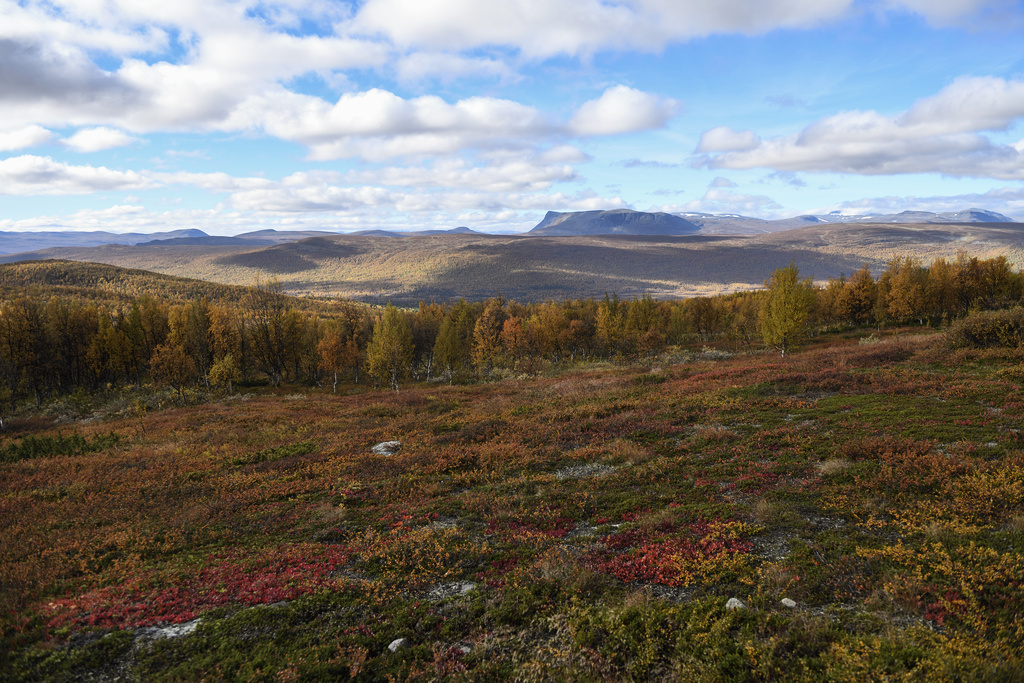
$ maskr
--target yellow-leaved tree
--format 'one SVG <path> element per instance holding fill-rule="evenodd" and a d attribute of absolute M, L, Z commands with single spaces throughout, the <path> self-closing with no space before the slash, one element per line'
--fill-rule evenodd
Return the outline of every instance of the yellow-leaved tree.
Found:
<path fill-rule="evenodd" d="M 768 347 L 778 349 L 784 358 L 786 352 L 796 347 L 807 333 L 806 321 L 814 300 L 814 292 L 811 279 L 800 280 L 797 267 L 792 261 L 788 267 L 775 270 L 766 285 L 768 292 L 763 301 L 760 320 L 763 339 Z"/>
<path fill-rule="evenodd" d="M 408 374 L 414 353 L 414 345 L 411 326 L 406 317 L 393 304 L 388 304 L 381 317 L 374 326 L 373 335 L 367 350 L 367 362 L 369 373 L 382 382 L 389 382 L 396 392 L 399 388 L 398 380 Z"/>

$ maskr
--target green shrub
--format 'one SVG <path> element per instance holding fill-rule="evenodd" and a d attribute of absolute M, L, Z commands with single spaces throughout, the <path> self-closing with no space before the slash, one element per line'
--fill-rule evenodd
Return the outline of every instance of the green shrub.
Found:
<path fill-rule="evenodd" d="M 47 435 L 39 436 L 27 436 L 19 442 L 12 442 L 0 448 L 0 462 L 15 462 L 26 459 L 64 455 L 80 455 L 115 447 L 123 437 L 113 432 L 105 435 L 100 434 L 90 438 L 74 433 L 68 436 L 61 434 L 54 436 Z"/>
<path fill-rule="evenodd" d="M 232 463 L 237 466 L 241 466 L 265 462 L 271 462 L 290 457 L 305 455 L 314 452 L 317 448 L 317 444 L 312 441 L 306 441 L 262 450 L 233 459 Z"/>
<path fill-rule="evenodd" d="M 1010 310 L 973 313 L 953 324 L 945 334 L 947 343 L 951 349 L 976 349 L 996 347 L 1019 348 L 1024 342 L 1024 308 L 1018 307 Z"/>

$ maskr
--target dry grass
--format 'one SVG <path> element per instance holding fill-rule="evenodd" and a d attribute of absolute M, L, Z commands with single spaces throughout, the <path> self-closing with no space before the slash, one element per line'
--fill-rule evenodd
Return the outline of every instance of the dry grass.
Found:
<path fill-rule="evenodd" d="M 621 439 L 614 439 L 606 446 L 611 460 L 614 462 L 623 462 L 631 464 L 635 464 L 650 459 L 653 455 L 650 449 L 644 447 L 632 441 Z"/>
<path fill-rule="evenodd" d="M 755 522 L 770 527 L 774 527 L 793 523 L 799 519 L 799 518 L 792 505 L 784 502 L 770 500 L 762 498 L 756 502 L 753 506 L 751 514 Z"/>
<path fill-rule="evenodd" d="M 817 466 L 817 470 L 820 476 L 825 477 L 834 476 L 840 474 L 846 470 L 852 465 L 851 461 L 843 458 L 832 458 L 821 462 Z"/>

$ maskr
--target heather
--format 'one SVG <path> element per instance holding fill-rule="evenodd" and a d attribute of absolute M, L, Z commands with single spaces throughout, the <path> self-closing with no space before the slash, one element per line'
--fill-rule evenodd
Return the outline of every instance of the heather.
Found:
<path fill-rule="evenodd" d="M 377 310 L 342 302 L 294 301 L 269 282 L 237 293 L 238 298 L 181 302 L 147 294 L 117 300 L 97 288 L 88 296 L 15 297 L 0 304 L 4 420 L 0 446 L 0 670 L 15 680 L 642 680 L 1014 680 L 1023 664 L 1024 462 L 1020 279 L 1001 262 L 963 259 L 956 264 L 896 261 L 876 280 L 866 269 L 816 288 L 791 266 L 777 270 L 762 292 L 670 302 L 645 297 L 522 304 L 500 298 Z"/>
<path fill-rule="evenodd" d="M 1024 560 L 1024 460 L 1019 346 L 949 349 L 955 334 L 906 329 L 823 335 L 795 353 L 680 352 L 639 365 L 592 363 L 488 383 L 407 385 L 398 392 L 356 386 L 264 389 L 179 406 L 170 394 L 166 406 L 58 428 L 32 419 L 14 424 L 2 443 L 6 454 L 49 438 L 55 452 L 6 459 L 2 467 L 4 670 L 25 680 L 123 676 L 149 680 L 211 679 L 608 680 L 657 678 L 687 680 L 1012 680 L 1021 663 Z M 177 637 L 146 638 L 147 629 L 198 620 L 195 630 Z M 394 456 L 371 454 L 372 445 L 393 438 L 403 443 Z M 730 596 L 744 601 L 746 609 L 726 610 Z M 57 447 L 74 438 L 75 451 Z"/>

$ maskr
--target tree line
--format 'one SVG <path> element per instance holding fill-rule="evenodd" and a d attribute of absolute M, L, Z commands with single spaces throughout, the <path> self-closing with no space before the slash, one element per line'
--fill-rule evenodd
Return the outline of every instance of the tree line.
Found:
<path fill-rule="evenodd" d="M 525 304 L 499 297 L 477 302 L 421 303 L 417 310 L 379 309 L 350 304 L 318 308 L 284 295 L 276 281 L 251 286 L 240 300 L 171 302 L 143 295 L 124 305 L 98 304 L 63 298 L 14 298 L 0 302 L 0 414 L 23 400 L 40 404 L 54 395 L 153 381 L 181 391 L 196 385 L 233 391 L 235 383 L 251 381 L 329 383 L 336 392 L 339 381 L 369 381 L 397 388 L 403 379 L 447 381 L 502 372 L 533 372 L 540 364 L 651 357 L 679 344 L 727 343 L 742 351 L 769 346 L 785 353 L 809 333 L 832 328 L 908 324 L 940 324 L 974 310 L 1007 308 L 1021 303 L 1022 278 L 1003 256 L 982 261 L 962 254 L 954 260 L 937 259 L 927 266 L 910 257 L 896 257 L 876 279 L 867 267 L 816 287 L 800 277 L 795 265 L 776 270 L 763 290 L 659 302 L 647 294 L 627 301 L 616 296 Z"/>

